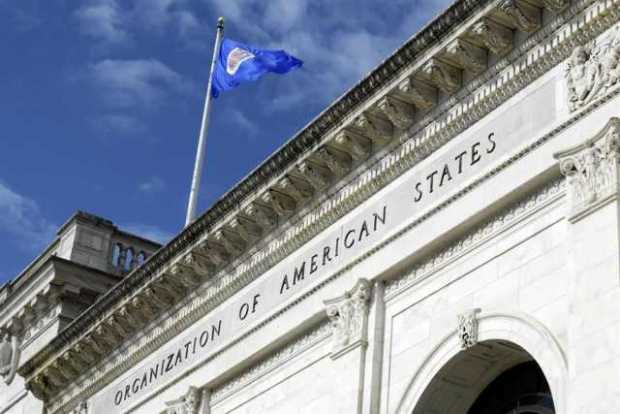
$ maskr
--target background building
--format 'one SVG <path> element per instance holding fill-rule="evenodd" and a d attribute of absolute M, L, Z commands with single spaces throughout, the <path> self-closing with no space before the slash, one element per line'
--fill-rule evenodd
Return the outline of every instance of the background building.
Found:
<path fill-rule="evenodd" d="M 616 413 L 620 408 L 620 335 L 620 261 L 618 157 L 620 153 L 620 2 L 616 0 L 458 0 L 169 243 L 154 253 L 158 245 L 121 232 L 107 221 L 79 213 L 60 229 L 58 240 L 2 292 L 0 372 L 8 385 L 2 385 L 0 412 L 15 413 L 403 413 Z"/>

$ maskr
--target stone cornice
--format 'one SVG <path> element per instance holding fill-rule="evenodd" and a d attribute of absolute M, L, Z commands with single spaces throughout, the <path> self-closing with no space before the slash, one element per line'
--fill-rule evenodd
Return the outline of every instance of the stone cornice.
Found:
<path fill-rule="evenodd" d="M 10 302 L 6 305 L 14 305 L 13 309 L 4 309 L 3 316 L 0 320 L 0 329 L 9 329 L 9 326 L 19 326 L 23 328 L 14 332 L 20 336 L 24 334 L 24 327 L 35 325 L 37 318 L 45 315 L 51 305 L 58 302 L 62 291 L 66 290 L 67 284 L 63 275 L 69 270 L 73 270 L 82 274 L 91 274 L 100 276 L 102 282 L 107 281 L 109 285 L 119 280 L 118 276 L 84 265 L 55 256 L 48 256 L 37 265 L 37 271 L 50 275 L 42 279 L 33 279 L 36 283 L 25 286 L 14 295 L 9 298 Z"/>
<path fill-rule="evenodd" d="M 469 91 L 461 96 L 462 100 L 454 112 L 440 113 L 436 122 L 418 130 L 412 139 L 393 151 L 329 200 L 315 213 L 308 214 L 303 222 L 286 233 L 282 241 L 278 241 L 275 248 L 259 257 L 236 274 L 230 274 L 219 280 L 216 286 L 212 285 L 206 287 L 203 295 L 196 295 L 185 301 L 182 313 L 180 306 L 173 310 L 179 317 L 148 335 L 149 339 L 140 344 L 140 349 L 129 358 L 122 357 L 123 362 L 116 361 L 113 368 L 97 381 L 99 385 L 89 382 L 87 394 L 109 381 L 119 369 L 123 370 L 169 339 L 186 326 L 196 320 L 283 257 L 302 244 L 319 231 L 353 208 L 457 134 L 499 105 L 534 79 L 567 57 L 572 47 L 586 39 L 592 38 L 617 20 L 617 1 L 606 1 L 594 11 L 575 19 L 575 24 L 557 33 L 539 31 L 529 44 L 538 46 L 527 55 L 524 50 L 516 54 L 517 61 L 509 65 L 503 63 L 503 70 L 491 85 L 484 85 L 477 91 Z M 592 3 L 584 0 L 573 6 L 570 16 Z M 572 119 L 579 119 L 577 113 Z"/>
<path fill-rule="evenodd" d="M 82 333 L 86 327 L 96 322 L 102 313 L 115 305 L 118 301 L 145 284 L 165 265 L 211 230 L 230 212 L 236 208 L 249 196 L 278 176 L 310 150 L 316 148 L 327 132 L 340 124 L 345 116 L 355 110 L 377 91 L 385 87 L 386 83 L 398 75 L 420 54 L 437 43 L 444 36 L 453 30 L 457 23 L 467 19 L 482 7 L 493 2 L 492 0 L 461 0 L 456 2 L 443 13 L 414 36 L 366 77 L 319 115 L 260 166 L 222 197 L 216 204 L 153 256 L 141 267 L 133 272 L 101 298 L 86 312 L 51 342 L 48 348 L 43 351 L 33 363 L 33 367 L 39 364 L 52 353 Z M 26 366 L 24 375 L 33 369 Z"/>

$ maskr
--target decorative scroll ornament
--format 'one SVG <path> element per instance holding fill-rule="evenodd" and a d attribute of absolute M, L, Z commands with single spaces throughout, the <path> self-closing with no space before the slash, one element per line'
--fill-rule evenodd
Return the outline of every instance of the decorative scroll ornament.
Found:
<path fill-rule="evenodd" d="M 614 28 L 598 42 L 576 47 L 568 61 L 565 73 L 569 97 L 569 106 L 572 111 L 576 110 L 590 103 L 600 96 L 604 94 L 611 88 L 620 85 L 620 24 Z"/>
<path fill-rule="evenodd" d="M 446 54 L 459 64 L 462 67 L 469 70 L 474 73 L 479 73 L 485 70 L 487 66 L 487 54 L 485 50 L 461 39 L 457 39 L 449 44 L 446 49 Z"/>
<path fill-rule="evenodd" d="M 569 185 L 571 218 L 574 218 L 592 207 L 618 193 L 619 188 L 618 177 L 618 165 L 620 153 L 620 118 L 612 118 L 603 130 L 582 144 L 554 155 L 559 160 L 561 173 L 567 177 Z"/>
<path fill-rule="evenodd" d="M 516 0 L 502 0 L 499 4 L 499 8 L 502 12 L 511 17 L 518 28 L 526 32 L 531 33 L 539 29 L 541 24 L 540 19 L 540 15 L 536 8 L 526 6 L 526 4 L 517 2 Z"/>
<path fill-rule="evenodd" d="M 165 403 L 167 407 L 161 414 L 198 414 L 199 412 L 202 400 L 202 394 L 201 390 L 195 387 L 190 387 L 186 395 L 176 400 L 171 401 Z"/>
<path fill-rule="evenodd" d="M 15 377 L 16 372 L 19 361 L 19 356 L 20 352 L 19 347 L 19 339 L 17 336 L 6 331 L 0 331 L 0 375 L 4 380 L 4 382 L 9 386 Z"/>
<path fill-rule="evenodd" d="M 430 79 L 434 84 L 438 88 L 447 94 L 455 93 L 461 87 L 461 79 L 457 69 L 434 58 L 432 58 L 422 67 L 422 73 Z"/>
<path fill-rule="evenodd" d="M 337 298 L 325 301 L 327 315 L 330 320 L 330 324 L 332 329 L 333 339 L 332 358 L 336 358 L 359 345 L 365 345 L 367 333 L 367 324 L 370 295 L 370 284 L 368 280 L 364 279 L 360 279 L 352 289 L 341 296 Z"/>
<path fill-rule="evenodd" d="M 407 103 L 387 95 L 377 103 L 378 107 L 392 123 L 397 129 L 405 130 L 410 127 L 414 120 L 415 108 Z"/>
<path fill-rule="evenodd" d="M 477 313 L 481 310 L 477 309 L 474 309 L 457 316 L 458 323 L 457 334 L 461 345 L 461 349 L 465 350 L 475 346 L 478 342 L 478 326 Z"/>
<path fill-rule="evenodd" d="M 508 52 L 513 47 L 512 32 L 508 28 L 497 23 L 487 18 L 484 18 L 472 26 L 471 33 L 481 41 L 490 50 L 497 55 L 502 55 Z"/>

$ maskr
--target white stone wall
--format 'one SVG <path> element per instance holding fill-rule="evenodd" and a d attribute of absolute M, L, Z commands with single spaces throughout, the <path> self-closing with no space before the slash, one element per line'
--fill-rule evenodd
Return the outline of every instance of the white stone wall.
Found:
<path fill-rule="evenodd" d="M 355 385 L 358 380 L 359 363 L 348 358 L 343 358 L 333 361 L 329 356 L 329 347 L 326 340 L 283 365 L 243 387 L 231 396 L 212 405 L 212 414 L 229 413 L 241 414 L 260 413 L 286 414 L 293 413 L 320 413 L 337 412 L 348 413 L 355 412 Z"/>
<path fill-rule="evenodd" d="M 404 189 L 397 208 L 410 214 L 373 245 L 372 254 L 365 250 L 355 251 L 335 274 L 324 274 L 284 301 L 270 304 L 268 311 L 235 332 L 203 359 L 194 361 L 131 401 L 129 412 L 160 413 L 175 404 L 194 387 L 206 389 L 202 413 L 412 413 L 423 393 L 442 368 L 462 352 L 457 330 L 457 316 L 474 310 L 478 342 L 503 341 L 520 347 L 540 365 L 550 385 L 558 413 L 620 413 L 620 289 L 620 242 L 619 207 L 616 198 L 574 220 L 570 213 L 569 184 L 562 177 L 554 154 L 594 136 L 612 117 L 620 115 L 618 95 L 582 117 L 570 117 L 563 64 L 541 76 L 452 141 L 396 179 L 349 214 L 345 221 L 389 196 L 396 200 L 394 189 L 407 188 L 412 178 L 442 166 L 447 158 L 487 130 L 497 132 L 498 143 L 509 148 L 495 158 L 489 157 L 441 191 L 436 191 L 423 208 L 416 209 Z M 325 302 L 345 294 L 361 279 L 385 284 L 385 293 L 373 298 L 370 307 L 368 339 L 342 354 L 333 351 L 335 328 L 329 328 Z M 127 349 L 118 349 L 110 358 L 109 367 L 120 361 L 128 365 L 121 376 L 131 377 L 147 359 L 161 356 L 154 353 L 132 363 L 122 359 Z M 204 321 L 232 303 L 254 292 L 259 278 L 213 312 L 202 316 Z M 161 348 L 180 345 L 188 330 L 158 339 Z M 95 397 L 114 394 L 122 379 L 117 376 L 104 384 Z M 161 331 L 184 311 L 177 308 L 158 321 Z M 467 374 L 485 377 L 473 367 Z M 146 341 L 146 334 L 135 342 Z"/>
<path fill-rule="evenodd" d="M 569 280 L 566 237 L 567 225 L 563 218 L 563 205 L 560 199 L 540 210 L 535 214 L 511 228 L 487 240 L 475 250 L 461 257 L 408 288 L 397 292 L 386 301 L 386 339 L 384 368 L 383 413 L 394 413 L 409 388 L 417 386 L 419 381 L 415 376 L 447 336 L 456 335 L 457 315 L 472 309 L 480 309 L 480 315 L 499 312 L 517 315 L 524 314 L 534 318 L 551 331 L 555 339 L 565 348 L 567 343 L 568 285 Z"/>
<path fill-rule="evenodd" d="M 576 222 L 570 225 L 571 244 L 568 250 L 568 260 L 571 270 L 571 276 L 568 288 L 570 293 L 570 311 L 568 319 L 568 355 L 570 367 L 569 390 L 569 413 L 611 413 L 620 410 L 620 306 L 620 281 L 619 260 L 620 246 L 618 234 L 619 216 L 618 201 L 613 201 Z"/>

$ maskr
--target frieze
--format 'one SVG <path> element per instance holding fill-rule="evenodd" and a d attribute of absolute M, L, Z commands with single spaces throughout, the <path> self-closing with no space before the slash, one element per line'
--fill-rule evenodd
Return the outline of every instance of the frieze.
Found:
<path fill-rule="evenodd" d="M 365 175 L 359 179 L 366 182 L 362 185 L 357 185 L 356 190 L 362 190 L 356 193 L 356 198 L 351 198 L 352 193 L 350 191 L 343 193 L 344 197 L 342 200 L 347 207 L 343 209 L 338 203 L 329 203 L 330 208 L 325 210 L 325 216 L 332 218 L 338 217 L 345 211 L 355 205 L 357 197 L 367 197 L 369 193 L 372 193 L 382 186 L 386 181 L 392 178 L 404 169 L 410 166 L 413 161 L 419 161 L 422 157 L 419 153 L 414 155 L 409 151 L 405 150 L 400 152 L 401 160 L 390 161 L 389 163 L 381 163 L 381 170 L 385 170 L 378 174 L 372 171 L 373 180 L 367 180 Z M 463 122 L 462 118 L 482 113 L 486 113 L 521 87 L 524 83 L 518 78 L 531 79 L 532 74 L 528 72 L 527 76 L 521 72 L 517 73 L 513 73 L 513 79 L 507 81 L 505 77 L 502 81 L 503 87 L 509 91 L 502 94 L 501 100 L 490 99 L 479 100 L 477 104 L 471 106 L 471 111 L 464 112 L 461 119 L 452 118 L 459 126 L 454 129 L 448 129 L 447 133 L 442 131 L 440 138 L 435 141 L 438 145 L 442 144 L 447 138 L 458 132 L 458 128 L 465 128 L 468 126 L 468 122 Z M 543 66 L 540 61 L 533 60 L 531 61 L 540 72 L 548 65 L 552 65 L 563 57 L 563 52 L 551 54 L 552 58 L 545 61 Z M 293 243 L 293 248 L 304 240 L 304 234 L 309 234 L 312 232 L 305 230 L 303 231 L 298 231 L 291 240 Z M 227 280 L 223 280 L 218 286 L 225 289 L 231 293 L 237 289 L 227 282 L 232 281 L 237 278 L 230 276 Z M 564 36 L 564 42 L 554 42 L 554 47 L 564 47 L 572 42 L 571 36 Z M 311 222 L 308 227 L 313 228 L 317 227 L 322 228 L 328 224 L 324 221 L 316 220 Z M 246 275 L 255 274 L 256 270 L 250 270 L 246 267 L 242 269 Z M 592 36 L 596 34 L 601 25 L 600 25 L 588 35 Z M 435 137 L 431 133 L 428 139 L 421 140 L 427 142 Z M 611 17 L 608 13 L 605 17 L 608 20 L 616 17 L 615 15 Z M 211 299 L 214 295 L 209 294 L 206 299 Z M 235 283 L 235 286 L 242 286 L 242 283 Z M 537 57 L 542 58 L 543 54 L 539 53 Z M 610 7 L 616 7 L 615 5 L 610 3 Z M 549 45 L 548 50 L 554 49 Z M 266 259 L 269 255 L 261 257 Z M 410 145 L 408 149 L 414 149 Z M 184 318 L 186 324 L 188 319 Z M 438 133 L 440 130 L 434 130 Z M 389 158 L 393 158 L 392 154 Z M 411 161 L 404 161 L 407 159 Z"/>

